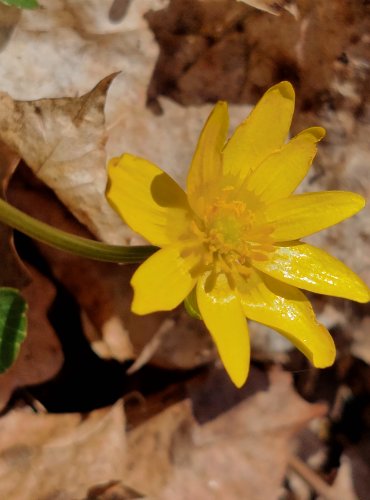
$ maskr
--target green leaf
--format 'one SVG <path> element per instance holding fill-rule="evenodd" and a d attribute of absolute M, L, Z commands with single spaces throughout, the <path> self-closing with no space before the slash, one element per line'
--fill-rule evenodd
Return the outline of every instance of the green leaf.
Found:
<path fill-rule="evenodd" d="M 10 367 L 17 357 L 20 347 L 26 336 L 27 322 L 26 313 L 27 305 L 25 301 L 18 290 L 11 288 L 1 287 L 0 290 L 0 374 Z"/>
<path fill-rule="evenodd" d="M 0 2 L 4 3 L 6 5 L 13 6 L 24 9 L 34 9 L 39 7 L 37 0 L 0 0 Z"/>

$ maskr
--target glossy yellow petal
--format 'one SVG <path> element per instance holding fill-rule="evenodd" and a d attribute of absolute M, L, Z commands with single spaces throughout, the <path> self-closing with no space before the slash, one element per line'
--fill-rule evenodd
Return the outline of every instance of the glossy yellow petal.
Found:
<path fill-rule="evenodd" d="M 197 289 L 197 300 L 199 309 L 203 319 L 213 338 L 224 366 L 232 381 L 237 387 L 241 387 L 245 382 L 249 371 L 250 357 L 250 348 L 247 322 L 244 316 L 241 305 L 239 300 L 231 290 L 224 275 L 220 275 L 210 290 L 208 285 L 209 277 L 206 273 L 198 282 Z"/>
<path fill-rule="evenodd" d="M 226 146 L 223 153 L 223 167 L 225 175 L 230 175 L 244 179 L 249 172 L 257 167 L 268 156 L 276 150 L 281 148 L 288 134 L 294 109 L 295 96 L 293 86 L 288 82 L 281 82 L 268 90 L 259 101 L 247 119 L 238 127 Z"/>
<path fill-rule="evenodd" d="M 277 330 L 296 346 L 312 363 L 316 368 L 324 368 L 332 365 L 335 359 L 335 346 L 331 336 L 325 327 L 317 322 L 311 304 L 300 290 L 278 281 L 255 270 L 246 281 L 245 286 L 240 292 L 244 312 L 247 317 Z"/>
<path fill-rule="evenodd" d="M 187 257 L 182 256 L 183 247 L 179 245 L 172 245 L 158 251 L 141 264 L 132 277 L 131 284 L 134 290 L 134 297 L 132 305 L 132 311 L 137 314 L 142 315 L 157 311 L 171 310 L 180 304 L 190 292 L 195 285 L 196 280 L 191 274 L 191 270 L 195 263 L 193 254 Z"/>
<path fill-rule="evenodd" d="M 179 237 L 188 227 L 189 210 L 186 196 L 183 190 L 177 185 L 175 181 L 153 164 L 141 158 L 128 154 L 124 154 L 119 158 L 115 158 L 110 161 L 108 167 L 109 180 L 106 195 L 108 200 L 113 207 L 133 230 L 140 234 L 154 245 L 162 246 L 177 241 Z"/>
<path fill-rule="evenodd" d="M 365 206 L 365 201 L 363 197 L 355 193 L 339 191 L 329 191 L 331 192 L 308 193 L 297 195 L 293 195 L 287 198 L 269 204 L 262 213 L 258 215 L 262 222 L 270 224 L 275 228 L 271 236 L 275 242 L 283 241 L 296 240 L 309 235 L 336 224 L 360 211 Z"/>
<path fill-rule="evenodd" d="M 325 134 L 325 130 L 320 127 L 313 127 L 302 132 L 291 140 L 279 150 L 266 158 L 246 179 L 241 189 L 246 195 L 241 194 L 241 198 L 248 196 L 248 192 L 254 193 L 260 201 L 269 203 L 290 196 L 307 174 L 317 150 L 316 143 L 323 138 Z"/>
<path fill-rule="evenodd" d="M 269 255 L 269 260 L 263 261 L 256 261 L 253 266 L 279 280 L 292 285 L 317 293 L 340 297 L 364 303 L 370 301 L 370 290 L 360 278 L 343 263 L 326 252 L 322 250 L 307 244 L 298 242 L 275 247 L 275 251 Z"/>
<path fill-rule="evenodd" d="M 202 213 L 207 199 L 213 197 L 221 180 L 222 172 L 222 161 L 221 152 L 225 144 L 229 123 L 227 103 L 219 101 L 216 105 L 210 115 L 201 133 L 192 161 L 187 180 L 187 190 L 190 204 L 196 212 Z"/>

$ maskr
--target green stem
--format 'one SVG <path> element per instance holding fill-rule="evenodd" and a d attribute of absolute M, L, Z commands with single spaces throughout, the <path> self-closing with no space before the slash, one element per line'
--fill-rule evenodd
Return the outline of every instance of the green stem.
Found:
<path fill-rule="evenodd" d="M 4 200 L 0 199 L 0 221 L 17 230 L 39 241 L 47 244 L 55 248 L 66 251 L 75 255 L 101 261 L 124 263 L 140 263 L 154 253 L 157 248 L 152 246 L 133 246 L 131 247 L 111 245 L 85 238 L 65 232 L 35 219 L 12 206 Z"/>

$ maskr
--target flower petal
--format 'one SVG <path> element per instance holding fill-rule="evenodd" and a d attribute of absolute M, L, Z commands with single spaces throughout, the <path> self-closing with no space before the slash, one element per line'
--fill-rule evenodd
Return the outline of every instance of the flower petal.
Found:
<path fill-rule="evenodd" d="M 277 330 L 296 346 L 312 363 L 316 368 L 324 368 L 333 364 L 335 357 L 335 346 L 331 336 L 325 327 L 317 322 L 311 304 L 300 290 L 280 282 L 255 270 L 247 280 L 244 288 L 240 292 L 244 312 L 247 317 Z"/>
<path fill-rule="evenodd" d="M 118 158 L 114 158 L 109 162 L 108 169 L 109 178 L 106 195 L 110 203 L 113 207 L 132 229 L 143 236 L 153 245 L 162 246 L 177 241 L 180 235 L 186 230 L 189 211 L 186 195 L 182 189 L 167 174 L 151 163 L 141 158 L 129 154 L 125 154 Z"/>
<path fill-rule="evenodd" d="M 262 224 L 269 224 L 273 225 L 274 229 L 271 237 L 275 242 L 279 242 L 299 239 L 336 224 L 360 211 L 365 206 L 365 201 L 363 197 L 355 193 L 339 191 L 329 191 L 331 192 L 308 193 L 297 195 L 293 195 L 287 198 L 269 204 L 258 216 L 261 220 Z"/>
<path fill-rule="evenodd" d="M 225 175 L 229 174 L 244 179 L 250 170 L 254 169 L 266 158 L 277 149 L 281 148 L 288 134 L 294 109 L 295 96 L 293 86 L 288 82 L 281 82 L 268 90 L 262 97 L 246 120 L 237 128 L 223 151 L 223 166 Z"/>
<path fill-rule="evenodd" d="M 190 204 L 196 212 L 202 213 L 206 197 L 208 199 L 214 195 L 214 191 L 217 187 L 222 175 L 222 162 L 221 151 L 225 144 L 229 124 L 227 103 L 221 101 L 216 104 L 207 121 L 201 133 L 192 161 L 187 180 L 187 190 Z"/>
<path fill-rule="evenodd" d="M 352 300 L 364 303 L 370 301 L 370 290 L 362 280 L 352 271 L 340 261 L 323 250 L 301 242 L 294 243 L 275 247 L 275 251 L 269 255 L 269 260 L 254 262 L 254 267 L 275 278 L 286 283 L 317 293 L 346 298 Z"/>
<path fill-rule="evenodd" d="M 197 301 L 202 317 L 214 340 L 220 356 L 226 370 L 234 384 L 240 388 L 245 382 L 249 371 L 250 357 L 250 348 L 247 322 L 244 316 L 241 305 L 239 300 L 231 290 L 224 275 L 219 275 L 214 286 L 209 291 L 207 282 L 210 274 L 206 274 L 198 281 L 197 290 Z"/>
<path fill-rule="evenodd" d="M 241 189 L 247 192 L 252 192 L 258 197 L 260 201 L 269 203 L 279 199 L 288 197 L 297 187 L 307 174 L 317 150 L 316 143 L 323 138 L 325 134 L 325 130 L 320 127 L 312 127 L 302 132 L 291 140 L 279 150 L 267 157 L 246 179 L 244 184 Z"/>
<path fill-rule="evenodd" d="M 191 270 L 194 265 L 194 253 L 184 258 L 182 254 L 183 247 L 179 245 L 172 245 L 158 251 L 141 264 L 134 274 L 131 280 L 131 284 L 134 290 L 134 297 L 132 305 L 132 311 L 137 314 L 142 315 L 157 311 L 171 310 L 178 306 L 190 292 L 195 285 L 196 279 L 192 277 Z"/>

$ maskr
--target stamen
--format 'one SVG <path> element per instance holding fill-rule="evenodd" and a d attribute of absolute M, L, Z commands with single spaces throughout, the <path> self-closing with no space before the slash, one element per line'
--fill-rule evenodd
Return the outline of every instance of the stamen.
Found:
<path fill-rule="evenodd" d="M 193 244 L 186 252 L 197 252 L 201 255 L 200 259 L 192 269 L 192 274 L 198 274 L 210 269 L 216 277 L 208 280 L 209 287 L 219 274 L 224 274 L 227 278 L 230 287 L 234 288 L 239 279 L 247 279 L 251 273 L 253 261 L 266 261 L 274 248 L 271 236 L 274 228 L 270 225 L 256 225 L 256 214 L 241 200 L 230 199 L 234 194 L 234 186 L 226 186 L 216 200 L 206 208 L 203 220 L 193 220 L 190 225 L 193 238 L 197 241 L 199 246 Z"/>

